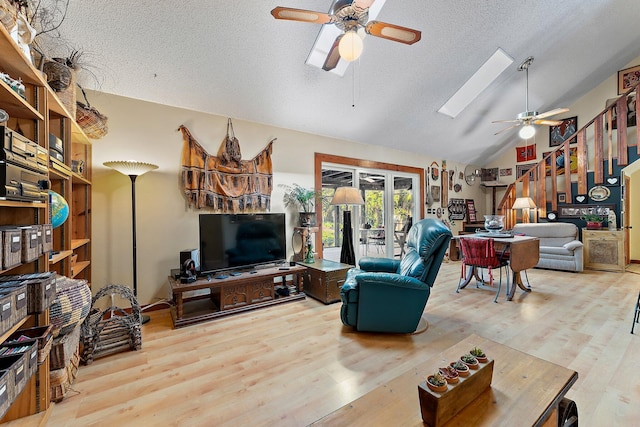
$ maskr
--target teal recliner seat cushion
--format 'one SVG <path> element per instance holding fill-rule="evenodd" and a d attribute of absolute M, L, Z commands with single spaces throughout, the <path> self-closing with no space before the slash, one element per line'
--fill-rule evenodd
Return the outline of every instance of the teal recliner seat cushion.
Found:
<path fill-rule="evenodd" d="M 360 260 L 359 267 L 349 270 L 345 283 L 341 289 L 341 320 L 345 325 L 354 327 L 360 331 L 408 333 L 414 332 L 417 327 L 450 240 L 452 236 L 450 231 L 440 220 L 426 219 L 415 223 L 408 233 L 406 256 L 401 260 L 382 258 L 364 258 Z"/>

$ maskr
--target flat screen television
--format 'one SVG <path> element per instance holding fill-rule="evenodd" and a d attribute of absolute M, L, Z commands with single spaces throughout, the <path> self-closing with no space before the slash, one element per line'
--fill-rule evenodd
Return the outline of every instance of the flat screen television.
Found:
<path fill-rule="evenodd" d="M 285 213 L 256 213 L 254 214 L 199 214 L 199 224 L 201 273 L 207 274 L 223 270 L 238 269 L 244 269 L 264 264 L 280 263 L 286 260 L 286 240 Z"/>

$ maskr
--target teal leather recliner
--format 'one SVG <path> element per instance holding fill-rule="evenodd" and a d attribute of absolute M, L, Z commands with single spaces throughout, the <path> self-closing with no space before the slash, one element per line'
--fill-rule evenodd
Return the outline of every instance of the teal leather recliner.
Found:
<path fill-rule="evenodd" d="M 341 289 L 341 319 L 344 324 L 360 331 L 411 333 L 416 330 L 448 246 L 452 236 L 451 232 L 440 220 L 424 219 L 414 224 L 408 232 L 406 253 L 402 260 L 367 257 L 360 259 L 359 268 L 353 268 L 348 271 L 345 283 Z"/>

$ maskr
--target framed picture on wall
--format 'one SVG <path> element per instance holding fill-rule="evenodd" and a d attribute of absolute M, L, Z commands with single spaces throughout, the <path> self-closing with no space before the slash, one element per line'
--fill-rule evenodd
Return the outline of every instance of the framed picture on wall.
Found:
<path fill-rule="evenodd" d="M 536 165 L 535 163 L 530 163 L 528 164 L 516 165 L 516 178 L 519 178 L 530 171 L 530 169 L 534 168 Z"/>
<path fill-rule="evenodd" d="M 558 203 L 566 203 L 566 193 L 558 193 Z"/>
<path fill-rule="evenodd" d="M 620 71 L 618 73 L 618 95 L 622 95 L 624 93 L 629 89 L 635 85 L 640 82 L 640 64 Z"/>
<path fill-rule="evenodd" d="M 549 126 L 549 146 L 554 147 L 559 146 L 566 141 L 568 137 L 574 134 L 577 130 L 577 116 L 576 116 L 561 120 L 562 123 L 556 126 Z M 571 143 L 576 143 L 576 138 L 572 138 Z"/>

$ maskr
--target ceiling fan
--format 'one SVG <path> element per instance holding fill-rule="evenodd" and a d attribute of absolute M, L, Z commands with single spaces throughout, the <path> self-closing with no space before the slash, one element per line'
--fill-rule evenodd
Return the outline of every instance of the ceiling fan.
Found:
<path fill-rule="evenodd" d="M 358 58 L 362 52 L 363 42 L 358 30 L 363 30 L 366 34 L 410 45 L 415 43 L 421 39 L 421 31 L 379 21 L 368 21 L 368 10 L 375 0 L 334 0 L 329 13 L 325 13 L 307 10 L 282 7 L 276 7 L 270 12 L 276 19 L 280 19 L 320 24 L 333 24 L 343 31 L 335 40 L 327 56 L 322 68 L 326 71 L 334 69 L 341 58 L 347 61 L 352 61 Z"/>
<path fill-rule="evenodd" d="M 535 129 L 532 125 L 540 125 L 557 126 L 563 123 L 562 121 L 552 120 L 544 120 L 548 117 L 563 113 L 568 112 L 569 108 L 557 108 L 543 113 L 539 113 L 536 111 L 529 111 L 528 102 L 528 70 L 534 59 L 531 55 L 518 67 L 518 71 L 525 71 L 526 75 L 525 110 L 525 111 L 518 114 L 515 120 L 501 120 L 491 122 L 493 123 L 516 123 L 494 134 L 496 135 L 518 126 L 524 126 L 519 132 L 519 136 L 524 139 L 531 138 L 535 133 Z"/>

